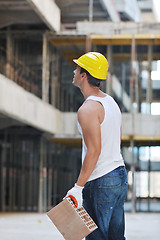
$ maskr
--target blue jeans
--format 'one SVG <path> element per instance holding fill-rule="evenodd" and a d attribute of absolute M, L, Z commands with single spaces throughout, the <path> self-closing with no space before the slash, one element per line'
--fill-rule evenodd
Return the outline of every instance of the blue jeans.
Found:
<path fill-rule="evenodd" d="M 103 176 L 92 181 L 86 182 L 83 192 L 83 203 L 84 207 L 89 214 L 98 226 L 98 229 L 93 232 L 86 237 L 86 240 L 124 240 L 125 221 L 124 218 L 124 203 L 126 198 L 128 183 L 126 170 L 124 166 L 122 166 L 115 169 L 109 173 Z"/>

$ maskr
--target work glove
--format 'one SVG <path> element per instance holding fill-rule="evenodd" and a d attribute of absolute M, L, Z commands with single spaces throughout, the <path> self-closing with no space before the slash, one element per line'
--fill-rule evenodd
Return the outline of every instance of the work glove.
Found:
<path fill-rule="evenodd" d="M 82 191 L 84 187 L 79 186 L 75 183 L 74 187 L 69 190 L 66 195 L 63 199 L 63 200 L 67 198 L 71 198 L 73 201 L 77 209 L 81 208 L 82 206 L 83 201 L 82 196 Z"/>

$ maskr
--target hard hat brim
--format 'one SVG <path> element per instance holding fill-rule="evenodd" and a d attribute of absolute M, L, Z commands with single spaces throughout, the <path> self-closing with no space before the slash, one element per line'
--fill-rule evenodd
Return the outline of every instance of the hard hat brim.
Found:
<path fill-rule="evenodd" d="M 83 64 L 78 61 L 78 59 L 73 59 L 74 62 L 78 65 L 83 68 L 85 66 Z"/>
<path fill-rule="evenodd" d="M 79 61 L 77 60 L 79 59 L 73 59 L 74 62 L 81 67 L 85 69 L 86 69 L 84 65 Z"/>

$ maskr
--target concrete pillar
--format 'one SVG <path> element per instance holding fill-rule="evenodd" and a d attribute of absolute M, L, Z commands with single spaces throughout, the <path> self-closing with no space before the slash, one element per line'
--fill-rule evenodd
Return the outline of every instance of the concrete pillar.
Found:
<path fill-rule="evenodd" d="M 148 207 L 147 205 L 148 208 L 147 211 L 150 212 L 150 201 L 151 201 L 150 197 L 151 193 L 150 195 L 151 190 L 150 192 L 151 188 L 150 176 L 151 174 L 151 148 L 149 145 L 149 152 L 148 167 L 148 199 L 147 203 Z"/>
<path fill-rule="evenodd" d="M 147 110 L 147 114 L 151 114 L 151 110 L 152 96 L 152 81 L 151 77 L 152 65 L 152 56 L 153 52 L 152 45 L 148 45 L 148 81 L 146 93 L 146 98 Z"/>
<path fill-rule="evenodd" d="M 132 39 L 131 52 L 131 70 L 130 87 L 130 91 L 131 107 L 130 107 L 132 119 L 132 132 L 131 136 L 130 145 L 132 153 L 131 171 L 132 173 L 132 212 L 133 214 L 136 210 L 136 203 L 135 199 L 136 195 L 135 175 L 135 167 L 134 150 L 134 140 L 133 140 L 135 129 L 135 121 L 133 107 L 134 97 L 135 79 L 135 68 L 134 63 L 135 65 L 135 60 L 136 56 L 135 55 L 135 47 L 136 49 L 135 43 L 135 39 L 133 35 Z"/>
<path fill-rule="evenodd" d="M 130 100 L 131 104 L 131 108 L 130 106 L 131 113 L 133 113 L 133 109 L 134 95 L 135 78 L 135 71 L 134 67 L 135 59 L 135 40 L 134 35 L 132 39 L 131 52 L 131 70 L 130 85 L 130 96 L 131 102 Z"/>
<path fill-rule="evenodd" d="M 113 46 L 109 45 L 107 47 L 107 58 L 109 65 L 108 73 L 107 77 L 106 92 L 110 95 L 112 96 L 113 94 L 112 87 L 112 83 L 113 67 L 113 58 L 112 47 Z"/>
<path fill-rule="evenodd" d="M 140 98 L 139 93 L 139 76 L 137 75 L 139 75 L 137 71 L 135 74 L 135 100 L 137 107 L 136 108 L 136 112 L 138 112 L 139 108 L 139 96 Z"/>
<path fill-rule="evenodd" d="M 0 209 L 3 211 L 7 210 L 6 209 L 6 177 L 7 167 L 6 169 L 7 163 L 7 133 L 5 130 L 4 138 L 4 142 L 2 144 L 2 148 L 0 158 L 1 156 L 0 167 L 0 179 L 1 177 L 0 182 L 1 186 L 0 187 L 1 192 L 0 197 L 0 207 L 1 205 Z"/>
<path fill-rule="evenodd" d="M 51 104 L 56 107 L 56 89 L 58 81 L 59 67 L 59 56 L 57 51 L 54 51 L 51 57 L 52 59 L 52 68 L 51 73 L 52 71 L 51 80 Z"/>
<path fill-rule="evenodd" d="M 124 96 L 123 98 L 125 91 L 126 77 L 126 68 L 125 63 L 122 63 L 122 80 L 121 95 L 121 99 L 123 106 L 124 106 L 124 104 L 123 104 L 124 102 Z M 122 112 L 125 112 L 123 111 L 124 109 L 124 107 L 123 108 L 122 106 Z"/>
<path fill-rule="evenodd" d="M 54 107 L 55 105 L 55 92 L 56 94 L 55 90 L 54 75 L 54 64 L 53 62 L 51 73 L 51 103 Z M 50 57 L 53 59 L 54 57 L 55 56 Z"/>
<path fill-rule="evenodd" d="M 138 61 L 138 74 L 136 76 L 136 97 L 137 109 L 137 113 L 140 113 L 141 111 L 142 96 L 142 92 L 141 79 L 141 74 L 142 68 L 141 59 L 136 60 Z"/>
<path fill-rule="evenodd" d="M 53 181 L 53 175 L 52 162 L 53 158 L 52 160 L 51 144 L 47 144 L 49 145 L 47 149 L 49 150 L 47 150 L 48 152 L 48 184 L 47 199 L 48 199 L 47 203 L 48 209 L 51 209 L 52 207 L 52 197 Z"/>
<path fill-rule="evenodd" d="M 130 146 L 132 150 L 132 160 L 131 164 L 132 180 L 132 213 L 135 213 L 136 211 L 136 189 L 135 174 L 135 165 L 134 150 L 134 141 L 131 137 L 130 144 Z"/>
<path fill-rule="evenodd" d="M 43 187 L 43 159 L 42 154 L 43 150 L 42 147 L 42 143 L 40 143 L 40 157 L 39 172 L 39 190 L 38 205 L 38 212 L 43 212 L 43 199 L 42 195 Z"/>
<path fill-rule="evenodd" d="M 89 34 L 88 36 L 87 34 L 86 39 L 86 52 L 90 52 L 92 48 L 92 41 Z"/>
<path fill-rule="evenodd" d="M 13 49 L 14 45 L 13 43 L 13 39 L 10 28 L 8 28 L 6 34 L 6 61 L 7 59 L 6 64 L 6 75 L 9 79 L 13 79 L 14 78 L 13 63 Z"/>
<path fill-rule="evenodd" d="M 15 40 L 14 45 L 14 55 L 15 59 L 14 64 L 14 72 L 15 70 L 14 77 L 14 81 L 17 82 L 18 82 L 19 78 L 18 72 L 19 64 L 18 59 L 23 59 L 18 55 L 20 55 L 19 48 L 19 44 L 18 40 Z"/>
<path fill-rule="evenodd" d="M 40 140 L 40 156 L 39 179 L 39 190 L 38 207 L 38 212 L 46 212 L 47 210 L 47 183 L 46 179 L 47 175 L 46 164 L 46 151 L 45 147 L 44 140 L 42 137 Z"/>
<path fill-rule="evenodd" d="M 57 189 L 58 190 L 57 188 L 58 184 L 58 171 L 56 167 L 53 169 L 53 174 L 54 178 L 53 183 L 53 205 L 54 207 L 57 203 L 57 199 L 58 193 Z"/>
<path fill-rule="evenodd" d="M 89 0 L 89 22 L 92 22 L 93 20 L 93 0 Z"/>
<path fill-rule="evenodd" d="M 49 69 L 49 47 L 47 33 L 44 33 L 43 36 L 43 45 L 42 62 L 42 97 L 43 101 L 47 102 L 48 104 L 49 100 L 49 76 L 50 78 Z"/>
<path fill-rule="evenodd" d="M 5 198 L 6 194 L 6 165 L 5 167 L 6 163 L 6 147 L 4 143 L 2 146 L 1 161 L 0 167 L 1 171 L 1 175 L 0 173 L 1 179 L 1 203 L 0 202 L 2 210 L 3 211 L 5 211 L 6 207 L 6 196 Z"/>

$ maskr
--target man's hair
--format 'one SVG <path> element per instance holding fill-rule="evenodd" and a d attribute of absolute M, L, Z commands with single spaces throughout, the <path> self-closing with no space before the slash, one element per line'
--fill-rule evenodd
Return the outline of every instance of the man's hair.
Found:
<path fill-rule="evenodd" d="M 88 71 L 81 67 L 81 69 L 80 73 L 86 73 L 88 81 L 88 83 L 92 86 L 100 87 L 100 84 L 102 80 L 100 79 L 98 79 L 92 76 Z"/>

